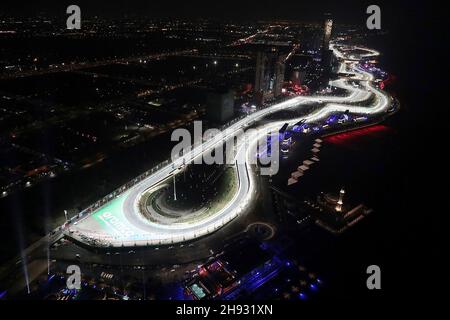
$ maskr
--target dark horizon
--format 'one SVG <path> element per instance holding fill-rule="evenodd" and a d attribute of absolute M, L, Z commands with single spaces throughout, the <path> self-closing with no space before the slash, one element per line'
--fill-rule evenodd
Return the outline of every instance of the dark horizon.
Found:
<path fill-rule="evenodd" d="M 127 16 L 139 16 L 153 18 L 180 18 L 226 20 L 247 20 L 251 21 L 264 20 L 317 21 L 321 21 L 324 14 L 329 13 L 338 22 L 356 24 L 364 23 L 367 17 L 366 8 L 374 2 L 365 0 L 361 1 L 350 0 L 338 1 L 323 1 L 319 2 L 309 1 L 281 1 L 269 1 L 265 0 L 259 1 L 254 0 L 244 1 L 231 1 L 212 3 L 210 1 L 200 0 L 182 4 L 165 1 L 146 1 L 142 0 L 120 1 L 111 2 L 103 0 L 91 1 L 82 0 L 76 1 L 61 1 L 47 0 L 30 3 L 6 0 L 3 4 L 3 15 L 26 16 L 33 17 L 41 14 L 52 15 L 65 14 L 65 8 L 72 4 L 80 5 L 83 16 L 90 17 L 95 16 L 117 18 Z M 375 3 L 382 8 L 383 21 L 388 25 L 409 16 L 415 9 L 410 7 L 410 2 L 403 1 L 379 1 Z"/>

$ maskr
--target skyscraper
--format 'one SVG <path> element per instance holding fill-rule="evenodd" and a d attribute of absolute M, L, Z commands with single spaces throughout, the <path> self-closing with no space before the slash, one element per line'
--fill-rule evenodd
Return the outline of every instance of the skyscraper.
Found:
<path fill-rule="evenodd" d="M 333 56 L 334 57 L 332 50 L 329 49 L 329 45 L 331 37 L 332 32 L 333 20 L 331 19 L 329 14 L 327 14 L 325 19 L 324 26 L 324 30 L 322 47 L 321 52 L 321 62 L 323 70 L 325 75 L 330 75 L 332 71 L 332 67 L 334 62 Z"/>
<path fill-rule="evenodd" d="M 324 33 L 322 46 L 322 50 L 324 51 L 329 50 L 329 44 L 331 37 L 333 22 L 333 20 L 329 18 L 329 16 L 326 17 L 324 24 Z"/>
<path fill-rule="evenodd" d="M 264 98 L 281 96 L 284 79 L 286 54 L 280 52 L 277 48 L 273 47 L 268 50 L 262 50 L 257 53 L 255 83 L 255 94 L 262 96 Z"/>

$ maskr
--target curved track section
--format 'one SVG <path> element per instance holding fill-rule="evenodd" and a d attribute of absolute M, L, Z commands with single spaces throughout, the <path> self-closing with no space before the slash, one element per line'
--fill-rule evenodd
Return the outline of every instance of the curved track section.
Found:
<path fill-rule="evenodd" d="M 340 97 L 324 96 L 296 97 L 258 111 L 233 124 L 224 131 L 222 135 L 214 136 L 209 140 L 193 148 L 185 154 L 137 184 L 88 216 L 84 217 L 73 225 L 66 234 L 73 238 L 93 246 L 137 246 L 171 244 L 194 239 L 212 233 L 245 212 L 255 195 L 255 176 L 250 164 L 255 155 L 250 152 L 259 139 L 265 138 L 267 133 L 279 129 L 286 121 L 274 121 L 259 127 L 257 131 L 248 131 L 243 142 L 237 146 L 236 158 L 242 160 L 235 164 L 238 175 L 238 189 L 231 200 L 219 211 L 199 221 L 191 221 L 173 224 L 160 224 L 149 221 L 140 213 L 139 202 L 142 195 L 179 172 L 184 165 L 192 162 L 230 138 L 235 136 L 237 132 L 249 126 L 267 116 L 281 110 L 297 107 L 313 102 L 323 103 L 323 107 L 311 113 L 291 121 L 297 121 L 314 122 L 325 118 L 335 112 L 348 112 L 356 114 L 378 114 L 386 111 L 390 105 L 390 98 L 386 93 L 379 90 L 372 85 L 373 76 L 357 67 L 357 59 L 346 57 L 346 53 L 332 44 L 331 47 L 335 54 L 341 61 L 339 73 L 347 75 L 337 80 L 331 81 L 330 85 L 348 90 L 349 95 Z M 378 52 L 363 48 L 357 48 L 368 53 L 359 55 L 359 59 L 377 55 Z M 363 88 L 356 88 L 347 83 L 347 79 L 358 80 Z M 369 106 L 358 106 L 369 99 L 375 95 L 374 102 Z"/>

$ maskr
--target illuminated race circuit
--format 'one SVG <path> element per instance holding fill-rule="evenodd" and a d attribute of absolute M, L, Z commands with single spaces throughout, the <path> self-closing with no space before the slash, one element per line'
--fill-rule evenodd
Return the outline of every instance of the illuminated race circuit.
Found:
<path fill-rule="evenodd" d="M 237 132 L 249 127 L 259 120 L 278 111 L 296 107 L 300 108 L 314 102 L 324 104 L 321 108 L 298 118 L 288 120 L 297 122 L 302 120 L 306 123 L 312 123 L 323 119 L 336 112 L 346 112 L 357 115 L 373 115 L 385 112 L 390 108 L 391 98 L 384 92 L 373 86 L 374 76 L 356 66 L 360 59 L 378 55 L 377 51 L 359 47 L 357 49 L 366 53 L 347 56 L 346 49 L 355 47 L 344 47 L 331 44 L 331 48 L 340 61 L 339 73 L 343 77 L 329 82 L 331 86 L 344 89 L 350 93 L 346 96 L 299 96 L 257 111 L 235 122 L 223 131 L 221 135 L 214 136 L 193 148 L 173 161 L 167 163 L 156 171 L 146 175 L 129 187 L 121 189 L 119 194 L 109 196 L 105 202 L 78 216 L 70 225 L 64 228 L 65 235 L 89 245 L 98 247 L 109 246 L 117 247 L 162 245 L 182 242 L 195 239 L 214 232 L 248 210 L 256 194 L 254 170 L 251 165 L 254 155 L 251 151 L 260 139 L 266 139 L 267 133 L 276 131 L 287 121 L 275 121 L 259 126 L 257 131 L 247 131 L 245 138 L 236 148 L 235 168 L 238 179 L 238 188 L 234 195 L 221 209 L 201 219 L 195 219 L 169 224 L 158 223 L 150 220 L 142 214 L 140 204 L 143 194 L 156 190 L 158 186 L 183 170 L 184 166 L 191 163 L 197 158 L 208 152 L 235 136 Z M 362 87 L 355 87 L 349 84 L 347 80 L 357 80 Z M 369 106 L 363 104 L 374 97 Z"/>

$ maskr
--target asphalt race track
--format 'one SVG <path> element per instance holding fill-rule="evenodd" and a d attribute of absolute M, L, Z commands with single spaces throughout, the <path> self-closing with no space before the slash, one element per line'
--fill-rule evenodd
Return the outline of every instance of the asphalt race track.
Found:
<path fill-rule="evenodd" d="M 299 118 L 288 120 L 293 123 L 303 120 L 307 123 L 315 122 L 323 119 L 335 112 L 347 112 L 359 115 L 369 115 L 384 113 L 390 108 L 391 100 L 389 96 L 372 85 L 373 76 L 357 67 L 358 60 L 380 54 L 372 50 L 358 47 L 357 50 L 365 50 L 365 54 L 347 56 L 347 52 L 333 43 L 331 49 L 341 62 L 339 73 L 343 76 L 337 80 L 331 81 L 330 85 L 347 90 L 349 94 L 345 96 L 304 96 L 296 97 L 255 112 L 229 126 L 221 135 L 217 135 L 197 146 L 115 197 L 110 201 L 88 215 L 84 215 L 68 227 L 64 228 L 64 233 L 68 236 L 92 246 L 141 246 L 177 243 L 197 238 L 213 232 L 231 221 L 238 216 L 245 213 L 256 194 L 254 164 L 256 155 L 252 151 L 260 139 L 265 139 L 268 132 L 277 132 L 286 121 L 274 121 L 261 126 L 255 130 L 246 132 L 244 138 L 237 147 L 235 168 L 238 174 L 238 191 L 226 205 L 216 213 L 207 216 L 203 219 L 168 225 L 151 222 L 140 213 L 139 201 L 143 193 L 182 171 L 184 165 L 192 162 L 197 158 L 217 147 L 257 121 L 278 111 L 295 107 L 300 108 L 314 102 L 324 104 L 321 108 Z M 362 88 L 351 86 L 347 80 L 358 80 Z M 369 106 L 357 105 L 362 103 L 375 96 L 373 103 Z"/>

